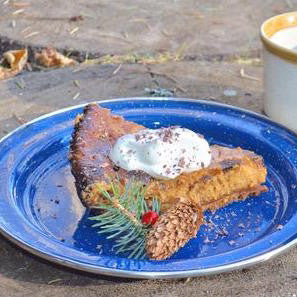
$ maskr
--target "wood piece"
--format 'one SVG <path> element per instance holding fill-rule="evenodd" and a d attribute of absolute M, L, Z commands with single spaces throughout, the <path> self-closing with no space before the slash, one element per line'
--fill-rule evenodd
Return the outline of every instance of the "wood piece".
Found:
<path fill-rule="evenodd" d="M 45 1 L 41 0 L 33 1 L 0 1 L 0 35 L 21 44 L 46 47 L 50 45 L 60 49 L 71 49 L 75 51 L 84 52 L 88 51 L 90 55 L 137 53 L 145 54 L 165 51 L 176 52 L 184 44 L 184 53 L 192 58 L 199 59 L 203 58 L 219 60 L 241 53 L 259 52 L 261 45 L 258 34 L 260 24 L 269 16 L 278 13 L 285 12 L 289 9 L 287 1 L 274 1 L 268 0 L 255 2 L 247 0 L 243 5 L 241 0 L 233 0 L 223 4 L 221 1 L 155 1 L 136 0 L 129 6 L 125 0 L 115 1 L 103 1 L 95 0 L 90 2 L 81 0 L 68 2 L 67 10 L 60 0 Z M 11 26 L 11 19 L 16 20 L 16 26 Z M 21 33 L 26 27 L 30 27 L 28 31 Z M 296 4 L 296 0 L 291 2 Z"/>

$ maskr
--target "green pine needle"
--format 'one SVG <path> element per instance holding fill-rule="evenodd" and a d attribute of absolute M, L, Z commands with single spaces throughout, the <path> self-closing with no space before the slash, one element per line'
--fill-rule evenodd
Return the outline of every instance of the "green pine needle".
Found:
<path fill-rule="evenodd" d="M 97 222 L 91 226 L 100 228 L 97 234 L 107 234 L 107 239 L 115 239 L 115 243 L 114 247 L 117 254 L 125 252 L 128 253 L 128 258 L 140 259 L 145 257 L 145 246 L 147 234 L 149 231 L 150 226 L 142 224 L 141 219 L 143 214 L 149 210 L 145 197 L 145 187 L 139 182 L 131 180 L 126 184 L 124 191 L 123 191 L 120 183 L 117 179 L 110 182 L 111 189 L 109 192 L 99 186 L 99 190 L 102 195 L 108 202 L 104 204 L 93 207 L 102 211 L 101 214 L 91 217 L 89 219 Z M 159 214 L 160 212 L 160 201 L 157 199 L 153 199 L 151 209 Z"/>

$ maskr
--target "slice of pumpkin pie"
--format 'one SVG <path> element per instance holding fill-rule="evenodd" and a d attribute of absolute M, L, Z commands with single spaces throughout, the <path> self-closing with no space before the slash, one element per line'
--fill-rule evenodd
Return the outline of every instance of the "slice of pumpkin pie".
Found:
<path fill-rule="evenodd" d="M 250 151 L 239 148 L 229 148 L 216 145 L 211 146 L 202 153 L 198 151 L 194 161 L 190 161 L 182 156 L 183 152 L 187 155 L 186 146 L 179 151 L 172 152 L 168 151 L 158 164 L 158 175 L 152 173 L 151 159 L 146 159 L 145 153 L 157 154 L 152 146 L 148 147 L 148 143 L 156 137 L 163 142 L 157 148 L 170 147 L 179 148 L 173 142 L 179 138 L 183 128 L 175 127 L 161 129 L 155 133 L 138 124 L 127 121 L 122 116 L 112 115 L 110 111 L 95 104 L 89 104 L 84 109 L 83 114 L 77 116 L 70 146 L 70 161 L 78 192 L 83 204 L 87 207 L 95 206 L 103 200 L 98 188 L 103 187 L 108 190 L 110 178 L 117 177 L 123 185 L 131 178 L 137 179 L 147 186 L 146 195 L 147 199 L 157 198 L 161 200 L 162 212 L 167 210 L 179 201 L 191 201 L 204 210 L 210 209 L 214 210 L 235 201 L 244 199 L 251 195 L 258 195 L 267 190 L 265 183 L 267 171 L 263 162 L 262 157 Z M 125 152 L 121 151 L 118 140 L 130 134 L 134 141 L 138 143 L 138 159 L 133 156 L 133 150 L 125 148 Z M 128 170 L 116 160 L 116 156 L 124 158 L 124 153 L 128 165 L 139 163 L 139 158 L 146 161 L 146 166 L 142 170 L 138 170 L 136 165 Z M 177 163 L 170 166 L 166 166 L 172 161 L 171 154 L 180 157 Z M 194 134 L 189 134 L 189 139 L 179 141 L 188 146 Z M 204 164 L 201 157 L 204 153 L 204 158 L 209 158 L 209 164 Z M 196 161 L 198 170 L 193 170 L 193 165 Z M 191 148 L 193 154 L 195 147 Z M 126 138 L 126 144 L 130 143 Z"/>

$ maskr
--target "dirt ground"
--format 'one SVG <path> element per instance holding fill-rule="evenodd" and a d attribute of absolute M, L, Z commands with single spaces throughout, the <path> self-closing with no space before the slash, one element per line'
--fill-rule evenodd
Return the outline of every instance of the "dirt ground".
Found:
<path fill-rule="evenodd" d="M 297 9 L 297 0 L 276 0 L 252 1 L 238 0 L 184 1 L 178 0 L 150 1 L 136 0 L 129 4 L 125 1 L 92 0 L 88 1 L 26 1 L 0 0 L 0 54 L 9 49 L 27 46 L 30 51 L 30 62 L 33 67 L 12 79 L 0 82 L 0 138 L 23 123 L 40 115 L 64 107 L 107 98 L 148 96 L 146 89 L 164 88 L 173 92 L 176 97 L 197 98 L 223 102 L 262 113 L 262 76 L 261 45 L 259 39 L 259 26 L 268 16 Z M 0 236 L 0 297 L 47 296 L 84 296 L 144 296 L 162 297 L 193 296 L 279 296 L 290 297 L 297 296 L 297 247 L 275 259 L 252 268 L 220 275 L 179 280 L 129 280 L 88 274 L 57 266 L 26 253 Z M 37 66 L 32 54 L 43 46 L 52 46 L 83 63 L 71 68 L 46 70 Z"/>

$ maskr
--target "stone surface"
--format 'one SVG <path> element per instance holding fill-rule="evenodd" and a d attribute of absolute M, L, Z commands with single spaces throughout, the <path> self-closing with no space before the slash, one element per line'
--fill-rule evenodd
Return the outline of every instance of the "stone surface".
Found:
<path fill-rule="evenodd" d="M 290 10 L 297 4 L 296 0 L 277 1 L 269 0 L 257 1 L 235 0 L 222 1 L 218 0 L 205 1 L 190 0 L 186 1 L 178 0 L 153 1 L 137 0 L 130 2 L 124 1 L 92 0 L 88 1 L 78 0 L 65 2 L 58 0 L 47 1 L 43 0 L 29 0 L 23 1 L 1 0 L 0 7 L 0 35 L 21 43 L 37 46 L 53 46 L 57 48 L 67 48 L 98 55 L 109 54 L 138 53 L 152 53 L 165 51 L 176 52 L 183 48 L 183 53 L 193 58 L 221 58 L 225 56 L 245 53 L 249 54 L 254 53 L 260 48 L 259 33 L 259 26 L 269 16 Z M 82 20 L 70 21 L 70 18 L 82 15 Z"/>
<path fill-rule="evenodd" d="M 64 107 L 98 99 L 133 96 L 146 96 L 144 88 L 155 88 L 159 87 L 175 90 L 176 96 L 194 98 L 205 98 L 239 106 L 261 112 L 262 108 L 261 93 L 261 67 L 234 63 L 182 62 L 160 65 L 124 65 L 114 74 L 119 65 L 96 65 L 83 68 L 79 67 L 42 72 L 28 72 L 9 80 L 0 82 L 0 136 L 4 135 L 21 124 L 42 114 Z M 0 235 L 0 296 L 39 296 L 43 297 L 52 296 L 84 296 L 88 297 L 111 296 L 150 296 L 154 297 L 201 296 L 293 296 L 297 291 L 297 268 L 296 248 L 272 261 L 253 268 L 226 274 L 182 280 L 130 280 L 93 275 L 76 271 L 52 264 L 29 254 L 16 247 Z M 236 92 L 237 96 L 225 96 L 223 91 L 232 89 Z M 240 73 L 241 69 L 254 79 L 241 77 Z M 72 99 L 80 93 L 76 100 Z"/>
<path fill-rule="evenodd" d="M 262 89 L 261 84 L 262 68 L 257 58 L 261 45 L 258 38 L 259 25 L 267 16 L 295 9 L 297 0 L 270 0 L 258 1 L 236 0 L 221 1 L 217 0 L 205 1 L 200 0 L 124 1 L 91 0 L 87 1 L 0 0 L 0 52 L 26 44 L 33 50 L 40 46 L 52 46 L 73 51 L 84 58 L 87 52 L 94 56 L 106 54 L 148 54 L 152 56 L 165 51 L 184 55 L 183 61 L 152 65 L 142 65 L 136 64 L 79 66 L 72 68 L 39 72 L 24 72 L 15 78 L 0 82 L 0 138 L 23 123 L 43 114 L 65 107 L 95 100 L 118 97 L 147 96 L 145 89 L 164 88 L 174 92 L 176 97 L 203 98 L 239 106 L 262 113 Z M 275 259 L 252 268 L 226 274 L 182 280 L 132 280 L 107 277 L 80 272 L 54 265 L 21 250 L 0 235 L 0 297 L 49 297 L 53 296 L 66 297 L 150 296 L 155 297 L 202 296 L 297 297 L 297 247 Z M 71 22 L 69 18 L 83 15 L 83 19 Z"/>
<path fill-rule="evenodd" d="M 0 110 L 6 111 L 0 113 L 0 136 L 13 129 L 23 121 L 27 121 L 45 113 L 64 107 L 101 99 L 124 97 L 135 97 L 148 96 L 144 89 L 148 88 L 153 89 L 159 87 L 174 91 L 176 97 L 196 98 L 214 100 L 247 108 L 261 112 L 262 108 L 261 95 L 261 67 L 243 65 L 236 63 L 182 62 L 172 62 L 158 65 L 133 65 L 123 64 L 119 70 L 118 65 L 97 65 L 86 67 L 79 66 L 74 68 L 62 69 L 43 72 L 28 72 L 9 80 L 0 82 Z M 224 95 L 224 89 L 236 89 L 237 96 L 229 97 Z M 254 80 L 240 77 L 240 69 L 245 69 L 245 72 L 254 77 Z"/>

